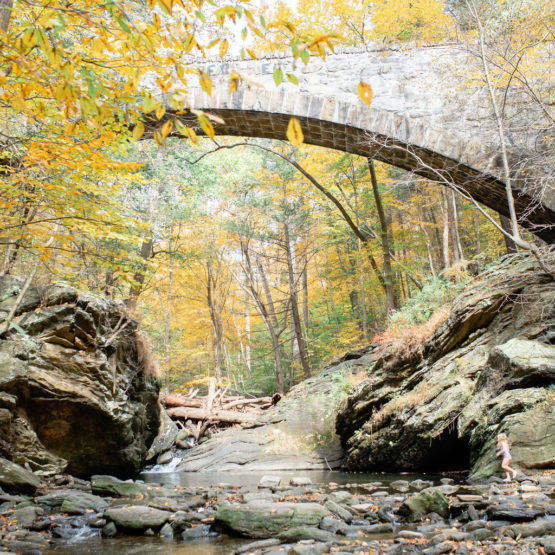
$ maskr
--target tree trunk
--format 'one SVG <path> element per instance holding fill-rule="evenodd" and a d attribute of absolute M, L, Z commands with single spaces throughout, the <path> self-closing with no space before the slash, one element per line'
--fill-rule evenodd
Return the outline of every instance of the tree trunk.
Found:
<path fill-rule="evenodd" d="M 481 254 L 481 241 L 480 218 L 480 214 L 477 208 L 475 206 L 474 209 L 475 222 L 476 244 L 476 254 L 479 255 Z"/>
<path fill-rule="evenodd" d="M 213 337 L 214 369 L 215 379 L 220 381 L 222 376 L 223 360 L 223 347 L 222 343 L 223 337 L 223 332 L 220 312 L 217 305 L 216 294 L 217 283 L 213 271 L 211 262 L 207 261 L 206 269 L 207 271 L 207 301 L 212 325 Z"/>
<path fill-rule="evenodd" d="M 509 254 L 517 253 L 518 251 L 517 245 L 513 239 L 505 234 L 503 234 L 503 237 L 505 244 L 508 255 Z M 511 220 L 505 216 L 500 215 L 500 222 L 501 226 L 505 232 L 510 234 L 512 233 Z"/>
<path fill-rule="evenodd" d="M 388 224 L 384 209 L 382 204 L 377 181 L 373 160 L 368 159 L 368 163 L 371 179 L 374 198 L 380 223 L 381 233 L 380 232 L 383 257 L 383 275 L 385 284 L 386 302 L 386 314 L 388 315 L 399 306 L 395 292 L 395 279 L 391 262 L 391 249 L 390 232 L 388 228 Z"/>
<path fill-rule="evenodd" d="M 152 249 L 153 247 L 153 243 L 152 236 L 143 240 L 141 247 L 140 255 L 144 262 L 141 266 L 135 273 L 133 279 L 134 283 L 131 285 L 128 298 L 125 303 L 130 312 L 134 312 L 136 309 L 138 298 L 142 290 L 145 281 L 146 273 L 146 262 L 152 257 L 153 253 Z"/>
<path fill-rule="evenodd" d="M 304 339 L 302 329 L 299 311 L 297 289 L 296 277 L 294 273 L 292 248 L 288 223 L 284 220 L 285 246 L 287 261 L 289 283 L 289 287 L 291 303 L 291 311 L 297 343 L 299 350 L 299 354 L 305 378 L 311 377 L 311 373 Z"/>
<path fill-rule="evenodd" d="M 267 328 L 271 338 L 275 365 L 276 385 L 279 393 L 283 395 L 284 393 L 283 369 L 281 355 L 281 351 L 277 329 L 277 318 L 273 309 L 273 302 L 272 307 L 273 319 L 270 314 L 263 300 L 256 289 L 248 247 L 242 239 L 241 241 L 241 248 L 245 265 L 245 275 L 248 286 L 248 291 L 252 298 L 256 309 L 260 315 Z M 262 273 L 263 281 L 268 284 L 262 267 Z M 272 300 L 268 287 L 267 295 L 267 299 Z M 260 272 L 261 269 L 261 263 L 257 259 L 257 265 Z M 275 320 L 276 326 L 273 325 Z"/>
<path fill-rule="evenodd" d="M 441 208 L 443 224 L 442 245 L 443 264 L 444 268 L 448 268 L 450 266 L 449 245 L 450 226 L 449 223 L 449 210 L 448 208 L 449 204 L 444 186 L 441 189 L 441 200 L 440 204 Z"/>

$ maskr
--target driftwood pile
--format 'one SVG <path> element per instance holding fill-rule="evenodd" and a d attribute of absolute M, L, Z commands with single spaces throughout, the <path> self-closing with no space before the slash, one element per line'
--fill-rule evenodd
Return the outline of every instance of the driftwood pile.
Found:
<path fill-rule="evenodd" d="M 251 397 L 227 395 L 227 389 L 217 389 L 215 380 L 211 379 L 207 396 L 198 396 L 198 389 L 193 389 L 185 395 L 171 394 L 160 396 L 160 401 L 164 405 L 169 416 L 177 422 L 178 426 L 188 430 L 193 438 L 197 441 L 208 432 L 212 434 L 223 428 L 227 428 L 231 426 L 242 427 L 251 423 L 266 409 L 270 407 L 278 401 L 280 397 Z"/>

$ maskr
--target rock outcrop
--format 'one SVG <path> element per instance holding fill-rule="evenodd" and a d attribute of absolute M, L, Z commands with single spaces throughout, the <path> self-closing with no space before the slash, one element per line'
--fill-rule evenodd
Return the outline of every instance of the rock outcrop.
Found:
<path fill-rule="evenodd" d="M 78 476 L 88 476 L 95 472 L 131 476 L 142 468 L 147 450 L 159 429 L 158 384 L 149 374 L 143 359 L 144 345 L 137 338 L 136 323 L 128 316 L 120 305 L 112 300 L 79 293 L 70 286 L 52 286 L 44 288 L 29 288 L 20 301 L 10 330 L 0 338 L 0 454 L 15 463 L 26 466 L 40 474 L 59 473 L 64 470 Z M 0 278 L 0 328 L 14 305 L 24 281 L 9 275 Z"/>
<path fill-rule="evenodd" d="M 346 355 L 329 366 L 317 375 L 297 385 L 275 406 L 269 409 L 246 429 L 232 429 L 219 433 L 186 453 L 177 470 L 187 471 L 282 470 L 319 469 L 338 468 L 342 463 L 343 453 L 339 439 L 335 432 L 335 419 L 339 402 L 347 395 L 352 377 L 359 371 L 359 358 L 362 352 L 353 352 Z"/>
<path fill-rule="evenodd" d="M 471 469 L 474 477 L 489 475 L 499 469 L 499 459 L 495 458 L 497 433 L 507 432 L 512 445 L 513 464 L 521 469 L 555 467 L 555 284 L 550 276 L 542 272 L 533 257 L 523 254 L 506 257 L 498 264 L 475 278 L 453 304 L 448 318 L 418 351 L 375 350 L 358 361 L 366 365 L 369 379 L 360 384 L 344 404 L 338 415 L 337 430 L 345 449 L 347 469 L 401 471 Z"/>

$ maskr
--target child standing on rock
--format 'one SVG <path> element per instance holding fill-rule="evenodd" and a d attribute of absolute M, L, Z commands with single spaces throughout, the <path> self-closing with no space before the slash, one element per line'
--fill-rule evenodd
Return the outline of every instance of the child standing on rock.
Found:
<path fill-rule="evenodd" d="M 496 453 L 496 457 L 497 456 L 503 455 L 503 460 L 501 465 L 506 474 L 505 482 L 509 482 L 517 476 L 517 471 L 513 469 L 509 466 L 509 463 L 512 459 L 509 448 L 509 442 L 506 434 L 501 432 L 498 436 L 497 446 L 500 450 Z M 510 477 L 512 472 L 512 478 Z"/>

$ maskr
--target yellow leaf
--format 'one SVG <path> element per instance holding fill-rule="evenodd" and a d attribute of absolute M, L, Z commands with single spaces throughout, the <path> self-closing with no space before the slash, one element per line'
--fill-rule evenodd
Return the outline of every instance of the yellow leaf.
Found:
<path fill-rule="evenodd" d="M 230 85 L 229 87 L 230 93 L 237 91 L 240 78 L 238 74 L 232 73 L 230 76 Z"/>
<path fill-rule="evenodd" d="M 156 118 L 159 120 L 163 117 L 165 113 L 165 109 L 164 105 L 160 104 L 157 108 L 155 112 Z"/>
<path fill-rule="evenodd" d="M 227 39 L 223 39 L 220 43 L 219 52 L 220 57 L 223 58 L 227 52 L 229 47 L 229 43 Z"/>
<path fill-rule="evenodd" d="M 198 118 L 199 124 L 201 128 L 206 134 L 209 138 L 214 139 L 215 135 L 215 132 L 213 127 L 205 115 L 202 114 L 198 116 Z"/>
<path fill-rule="evenodd" d="M 201 88 L 207 93 L 205 94 L 211 95 L 212 89 L 212 81 L 209 75 L 205 72 L 201 70 L 199 70 L 199 81 Z"/>
<path fill-rule="evenodd" d="M 156 142 L 159 146 L 163 145 L 163 139 L 161 135 L 158 131 L 155 131 L 154 134 L 154 138 Z"/>
<path fill-rule="evenodd" d="M 370 85 L 362 81 L 360 81 L 358 85 L 357 90 L 359 96 L 363 103 L 368 106 L 371 104 L 373 93 L 372 89 Z"/>
<path fill-rule="evenodd" d="M 172 11 L 173 5 L 173 1 L 171 0 L 159 0 L 160 3 L 162 7 L 166 9 L 168 13 L 171 13 Z"/>
<path fill-rule="evenodd" d="M 184 125 L 178 120 L 176 120 L 176 127 L 180 134 L 186 136 L 190 139 L 192 143 L 196 145 L 197 143 L 197 137 L 196 133 L 193 129 L 188 127 Z"/>
<path fill-rule="evenodd" d="M 301 126 L 299 122 L 296 118 L 292 117 L 291 116 L 288 126 L 286 134 L 288 139 L 292 144 L 298 148 L 303 144 L 304 138 Z"/>
<path fill-rule="evenodd" d="M 172 121 L 167 121 L 163 126 L 161 132 L 163 140 L 164 139 L 169 135 L 173 127 L 173 125 Z"/>
<path fill-rule="evenodd" d="M 134 139 L 137 140 L 143 136 L 144 132 L 144 126 L 142 122 L 138 122 L 134 128 L 133 130 L 133 134 L 132 134 Z"/>

